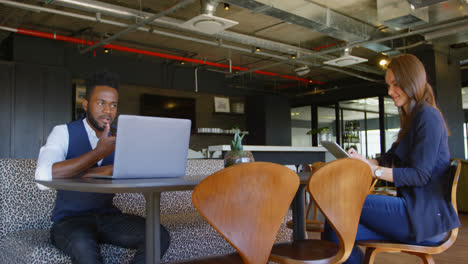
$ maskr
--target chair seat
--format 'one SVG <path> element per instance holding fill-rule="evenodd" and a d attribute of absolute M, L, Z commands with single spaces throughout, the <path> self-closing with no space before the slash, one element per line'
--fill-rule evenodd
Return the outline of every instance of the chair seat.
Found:
<path fill-rule="evenodd" d="M 309 232 L 324 232 L 324 223 L 323 221 L 313 220 L 306 220 L 306 231 Z M 293 229 L 293 221 L 291 220 L 286 223 L 288 228 Z"/>
<path fill-rule="evenodd" d="M 361 241 L 355 242 L 358 244 L 356 245 L 373 248 L 385 249 L 385 251 L 409 251 L 414 252 L 425 253 L 436 254 L 442 252 L 441 250 L 438 250 L 438 248 L 442 243 L 429 246 L 414 245 L 408 244 L 403 244 L 386 241 L 370 240 L 366 241 Z"/>
<path fill-rule="evenodd" d="M 243 260 L 242 259 L 238 253 L 231 253 L 231 254 L 216 256 L 205 257 L 193 259 L 191 259 L 184 261 L 172 262 L 170 263 L 177 264 L 228 264 L 244 264 Z"/>
<path fill-rule="evenodd" d="M 322 240 L 309 239 L 307 240 L 301 240 L 283 243 L 275 244 L 271 252 L 271 260 L 274 260 L 276 258 L 288 258 L 296 260 L 304 260 L 308 262 L 313 263 L 314 260 L 318 260 L 322 262 L 326 259 L 334 257 L 337 253 L 339 249 L 338 245 L 331 242 Z"/>

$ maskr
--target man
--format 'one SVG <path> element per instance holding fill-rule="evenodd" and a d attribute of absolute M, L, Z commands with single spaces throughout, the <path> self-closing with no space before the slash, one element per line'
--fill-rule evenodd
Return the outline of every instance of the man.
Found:
<path fill-rule="evenodd" d="M 96 174 L 111 175 L 113 170 L 115 139 L 110 133 L 110 125 L 117 116 L 118 90 L 119 84 L 117 77 L 109 72 L 101 72 L 90 75 L 86 81 L 86 97 L 82 104 L 86 114 L 86 118 L 63 125 L 56 126 L 48 137 L 46 145 L 41 148 L 39 155 L 35 178 L 39 180 L 47 180 L 59 178 L 69 178 L 84 177 L 88 174 Z M 114 194 L 89 193 L 58 190 L 52 217 L 51 239 L 53 244 L 62 251 L 71 256 L 73 263 L 102 263 L 99 242 L 137 249 L 133 263 L 145 263 L 145 219 L 139 216 L 124 214 L 112 204 Z M 161 251 L 163 255 L 169 245 L 169 232 L 161 225 Z"/>

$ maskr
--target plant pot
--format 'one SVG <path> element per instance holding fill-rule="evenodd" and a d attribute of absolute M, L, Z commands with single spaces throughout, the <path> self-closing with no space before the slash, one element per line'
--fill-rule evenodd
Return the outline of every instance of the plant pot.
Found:
<path fill-rule="evenodd" d="M 254 162 L 254 158 L 251 152 L 249 151 L 230 151 L 228 152 L 227 152 L 224 158 L 224 166 L 227 167 L 232 165 L 241 163 Z"/>

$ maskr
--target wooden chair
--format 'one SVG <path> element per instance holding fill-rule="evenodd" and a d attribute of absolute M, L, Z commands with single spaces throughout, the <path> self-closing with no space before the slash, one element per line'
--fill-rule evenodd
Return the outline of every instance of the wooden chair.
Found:
<path fill-rule="evenodd" d="M 299 186 L 299 178 L 295 172 L 281 165 L 267 162 L 253 162 L 231 166 L 213 174 L 202 181 L 195 189 L 192 196 L 193 204 L 204 218 L 236 249 L 237 253 L 221 256 L 216 256 L 186 261 L 181 263 L 232 263 L 263 264 L 267 262 L 278 231 L 281 223 Z"/>
<path fill-rule="evenodd" d="M 437 245 L 431 246 L 424 246 L 403 244 L 381 241 L 363 241 L 357 242 L 358 245 L 366 247 L 365 263 L 374 263 L 374 260 L 377 253 L 384 252 L 402 252 L 418 256 L 422 259 L 425 264 L 435 263 L 432 256 L 434 254 L 438 254 L 443 252 L 451 246 L 456 240 L 458 233 L 458 227 L 449 232 L 443 241 Z M 453 160 L 451 164 L 452 175 L 454 175 L 451 193 L 451 202 L 456 212 L 457 210 L 457 205 L 456 198 L 458 181 L 461 171 L 461 160 Z"/>
<path fill-rule="evenodd" d="M 329 241 L 311 239 L 278 244 L 273 247 L 270 260 L 277 263 L 340 263 L 346 260 L 350 254 L 353 248 L 360 216 L 365 199 L 372 181 L 372 173 L 370 167 L 364 162 L 354 159 L 341 159 L 328 163 L 313 175 L 310 179 L 308 186 L 314 201 L 338 236 L 340 243 L 337 245 Z"/>
<path fill-rule="evenodd" d="M 315 203 L 309 202 L 305 216 L 306 218 L 305 224 L 305 228 L 307 232 L 313 232 L 322 233 L 324 230 L 324 221 L 320 220 L 317 219 L 318 213 L 318 208 Z M 316 162 L 311 165 L 307 164 L 307 163 L 302 165 L 303 171 L 306 172 L 310 172 L 309 180 L 315 172 L 326 164 L 325 162 Z M 291 220 L 287 222 L 287 227 L 291 229 L 293 229 L 293 221 Z M 312 208 L 312 204 L 314 205 L 313 212 L 313 217 L 312 219 L 308 219 L 308 217 L 310 213 Z M 310 194 L 309 188 L 307 186 L 306 191 Z"/>

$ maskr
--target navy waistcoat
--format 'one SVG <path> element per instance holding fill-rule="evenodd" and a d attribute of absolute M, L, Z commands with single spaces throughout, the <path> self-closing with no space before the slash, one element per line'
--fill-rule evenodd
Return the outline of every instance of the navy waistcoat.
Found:
<path fill-rule="evenodd" d="M 99 213 L 115 213 L 120 212 L 113 204 L 113 200 L 114 194 L 95 193 L 58 190 L 55 202 L 55 206 L 52 213 L 52 221 L 55 222 L 66 216 Z M 69 139 L 69 145 L 66 160 L 72 159 L 80 156 L 92 150 L 86 130 L 82 119 L 75 121 L 67 124 Z M 112 165 L 114 160 L 114 152 L 102 160 L 101 166 L 108 165 Z M 93 167 L 99 166 L 96 163 Z"/>

